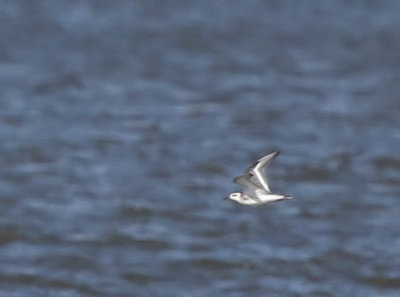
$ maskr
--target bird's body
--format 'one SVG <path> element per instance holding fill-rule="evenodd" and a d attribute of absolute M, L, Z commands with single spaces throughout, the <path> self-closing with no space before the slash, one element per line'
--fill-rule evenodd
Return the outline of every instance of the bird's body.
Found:
<path fill-rule="evenodd" d="M 270 163 L 280 152 L 273 152 L 260 159 L 249 167 L 244 173 L 245 174 L 239 176 L 234 179 L 234 182 L 242 186 L 244 191 L 241 193 L 236 192 L 230 194 L 228 198 L 237 202 L 241 204 L 247 205 L 251 205 L 255 206 L 271 202 L 279 201 L 284 200 L 291 199 L 291 197 L 286 195 L 276 194 L 271 192 L 269 187 L 265 172 L 265 169 Z"/>

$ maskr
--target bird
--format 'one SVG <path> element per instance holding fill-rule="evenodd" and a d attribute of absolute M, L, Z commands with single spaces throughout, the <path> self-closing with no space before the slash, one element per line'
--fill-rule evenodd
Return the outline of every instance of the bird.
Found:
<path fill-rule="evenodd" d="M 243 192 L 235 192 L 230 194 L 227 198 L 244 205 L 256 206 L 272 202 L 292 199 L 291 196 L 284 195 L 271 192 L 267 179 L 265 170 L 274 158 L 279 155 L 280 151 L 274 151 L 261 158 L 251 165 L 242 175 L 235 177 L 233 181 L 243 187 Z"/>

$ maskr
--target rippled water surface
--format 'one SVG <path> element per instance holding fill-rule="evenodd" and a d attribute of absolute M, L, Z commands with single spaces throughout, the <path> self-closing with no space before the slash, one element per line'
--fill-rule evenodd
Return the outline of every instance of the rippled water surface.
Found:
<path fill-rule="evenodd" d="M 400 34 L 399 2 L 395 1 L 143 1 L 21 1 L 0 2 L 0 296 L 202 296 L 329 296 L 398 297 L 400 290 Z M 272 190 L 294 196 L 293 200 L 256 208 L 240 206 L 222 198 L 239 187 L 231 182 L 254 160 L 275 149 L 282 152 L 270 168 L 269 174 Z"/>

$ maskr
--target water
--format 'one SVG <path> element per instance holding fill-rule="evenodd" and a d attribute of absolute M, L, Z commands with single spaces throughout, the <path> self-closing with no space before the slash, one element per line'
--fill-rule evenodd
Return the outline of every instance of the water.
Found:
<path fill-rule="evenodd" d="M 0 296 L 325 296 L 395 297 L 400 292 L 400 134 L 399 130 L 400 48 L 398 2 L 343 1 L 190 1 L 1 1 L 0 10 Z M 274 149 L 282 150 L 269 172 L 272 190 L 294 196 L 293 200 L 257 208 L 245 207 L 220 199 L 238 188 L 232 182 L 251 162 Z"/>

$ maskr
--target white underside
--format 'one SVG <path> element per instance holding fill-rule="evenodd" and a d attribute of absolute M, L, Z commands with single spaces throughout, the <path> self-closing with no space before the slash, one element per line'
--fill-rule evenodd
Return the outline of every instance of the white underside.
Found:
<path fill-rule="evenodd" d="M 256 196 L 258 197 L 252 197 L 245 195 L 240 198 L 237 202 L 238 202 L 245 205 L 258 205 L 267 203 L 272 202 L 274 202 L 282 200 L 290 199 L 291 198 L 282 195 L 274 194 L 270 193 L 272 194 L 260 194 Z"/>

